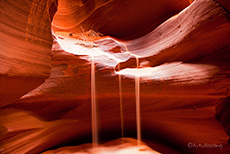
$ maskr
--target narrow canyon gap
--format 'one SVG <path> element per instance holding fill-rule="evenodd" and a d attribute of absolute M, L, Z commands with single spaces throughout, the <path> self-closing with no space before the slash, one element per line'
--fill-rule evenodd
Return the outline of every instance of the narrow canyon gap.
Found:
<path fill-rule="evenodd" d="M 107 153 L 188 153 L 197 154 L 208 153 L 212 154 L 219 153 L 227 154 L 230 150 L 229 143 L 230 110 L 229 103 L 229 75 L 230 25 L 229 21 L 230 1 L 226 0 L 164 0 L 160 1 L 152 0 L 21 0 L 1 0 L 0 5 L 0 98 L 0 152 L 4 154 L 25 153 L 29 154 L 44 153 Z M 92 150 L 93 143 L 98 143 L 96 150 Z M 98 131 L 92 131 L 93 125 Z M 95 105 L 93 110 L 91 104 Z M 135 61 L 137 56 L 139 61 Z"/>

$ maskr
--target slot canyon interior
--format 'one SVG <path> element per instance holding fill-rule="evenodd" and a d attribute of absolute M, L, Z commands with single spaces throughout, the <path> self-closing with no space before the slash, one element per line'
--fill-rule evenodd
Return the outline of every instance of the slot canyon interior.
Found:
<path fill-rule="evenodd" d="M 0 0 L 0 154 L 7 154 L 161 154 L 230 154 L 230 8 L 230 0 Z"/>

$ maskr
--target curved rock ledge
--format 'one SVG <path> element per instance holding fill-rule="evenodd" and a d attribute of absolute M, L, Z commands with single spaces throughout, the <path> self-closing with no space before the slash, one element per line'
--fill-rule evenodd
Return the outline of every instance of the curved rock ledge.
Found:
<path fill-rule="evenodd" d="M 143 10 L 142 5 L 147 5 L 149 1 L 115 1 L 91 0 L 85 1 L 59 0 L 57 13 L 54 18 L 53 27 L 53 44 L 51 36 L 50 23 L 57 6 L 56 1 L 32 0 L 5 0 L 0 2 L 0 8 L 1 16 L 0 20 L 1 36 L 0 77 L 0 100 L 1 104 L 0 113 L 0 152 L 4 154 L 25 153 L 29 154 L 70 151 L 74 153 L 82 149 L 90 153 L 86 144 L 91 142 L 91 86 L 90 82 L 92 55 L 95 61 L 96 97 L 98 108 L 99 141 L 102 145 L 106 142 L 118 146 L 116 138 L 121 138 L 121 125 L 119 97 L 119 75 L 121 79 L 124 123 L 124 133 L 126 137 L 136 137 L 135 77 L 137 73 L 140 78 L 141 119 L 142 137 L 144 142 L 153 149 L 161 153 L 186 153 L 199 154 L 208 153 L 212 154 L 221 153 L 228 153 L 230 149 L 228 142 L 229 134 L 229 86 L 230 82 L 229 75 L 230 66 L 229 61 L 230 40 L 229 7 L 229 1 L 197 0 L 190 5 L 188 1 L 165 1 L 155 4 L 158 9 L 152 11 L 155 16 L 144 18 L 145 22 L 139 19 L 149 13 L 147 8 L 146 12 L 137 17 L 133 23 L 127 19 L 131 13 L 130 20 Z M 94 22 L 94 30 L 112 36 L 102 36 L 98 33 L 89 31 Z M 122 40 L 112 37 L 116 35 L 121 38 L 136 38 L 131 40 Z M 141 61 L 140 66 L 137 70 L 136 56 Z M 101 12 L 108 16 L 100 22 Z M 126 142 L 132 144 L 137 141 L 130 139 Z M 137 24 L 129 31 L 130 24 Z M 146 28 L 149 34 L 142 36 Z M 133 12 L 140 2 L 140 8 Z M 128 14 L 122 18 L 117 18 L 123 14 Z M 148 26 L 155 30 L 149 32 Z M 127 26 L 122 25 L 127 20 Z M 79 33 L 83 27 L 84 33 Z"/>
<path fill-rule="evenodd" d="M 1 43 L 0 46 L 1 50 L 0 57 L 0 94 L 1 106 L 11 103 L 18 99 L 25 94 L 37 87 L 42 83 L 48 78 L 50 73 L 51 55 L 52 38 L 51 33 L 51 27 L 50 25 L 52 16 L 49 14 L 54 14 L 55 10 L 55 5 L 53 5 L 54 1 L 38 0 L 31 1 L 31 0 L 4 0 L 0 2 L 0 39 Z"/>

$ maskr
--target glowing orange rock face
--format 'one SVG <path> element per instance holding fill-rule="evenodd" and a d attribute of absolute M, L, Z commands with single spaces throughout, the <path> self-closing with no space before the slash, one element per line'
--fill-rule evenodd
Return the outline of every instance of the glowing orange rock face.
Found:
<path fill-rule="evenodd" d="M 123 154 L 133 154 L 131 153 L 140 154 L 161 154 L 158 152 L 153 150 L 143 143 L 141 145 L 137 146 L 137 141 L 131 138 L 125 138 L 121 139 L 118 139 L 104 144 L 95 149 L 92 149 L 90 144 L 84 145 L 83 146 L 73 147 L 62 148 L 54 150 L 52 150 L 42 153 L 43 154 L 51 154 L 55 153 L 59 154 L 64 153 L 77 153 L 75 152 L 82 154 L 89 154 L 93 153 L 98 154 L 118 154 L 116 153 Z M 84 148 L 82 147 L 84 146 Z M 172 150 L 171 152 L 173 152 Z"/>
<path fill-rule="evenodd" d="M 59 0 L 57 13 L 52 24 L 54 32 L 52 52 L 51 48 L 52 42 L 51 36 L 49 14 L 54 14 L 57 5 L 55 1 L 6 0 L 0 2 L 0 11 L 2 12 L 0 20 L 1 35 L 0 78 L 0 105 L 0 152 L 5 154 L 12 153 L 54 153 L 70 151 L 73 153 L 79 151 L 90 153 L 90 148 L 84 144 L 91 142 L 91 108 L 90 104 L 91 94 L 91 56 L 94 55 L 95 65 L 95 72 L 96 100 L 98 109 L 99 142 L 103 143 L 111 140 L 110 145 L 115 145 L 117 152 L 128 149 L 120 147 L 124 145 L 114 139 L 121 138 L 120 98 L 122 90 L 124 135 L 136 138 L 135 77 L 137 73 L 140 78 L 140 103 L 142 139 L 153 149 L 162 153 L 227 153 L 230 149 L 227 142 L 229 133 L 229 108 L 228 104 L 229 90 L 229 35 L 230 29 L 229 22 L 228 1 L 220 0 L 220 4 L 212 0 L 196 0 L 189 6 L 189 1 L 174 0 L 152 1 L 125 0 L 99 1 L 88 0 L 88 1 Z M 102 37 L 100 33 L 135 40 L 118 40 L 109 36 Z M 138 55 L 140 62 L 140 68 L 136 70 L 136 59 Z M 136 141 L 128 139 L 127 143 L 132 147 Z M 122 70 L 116 72 L 119 63 Z M 214 113 L 224 127 L 215 119 Z M 214 110 L 219 101 L 223 100 L 219 106 Z M 103 151 L 112 151 L 110 147 Z M 88 31 L 92 29 L 98 32 Z"/>
<path fill-rule="evenodd" d="M 51 28 L 50 24 L 52 16 L 49 14 L 54 14 L 55 10 L 55 5 L 53 5 L 54 1 L 39 0 L 31 2 L 30 0 L 8 0 L 0 2 L 0 25 L 0 42 L 1 40 L 0 48 L 1 52 L 0 59 L 0 94 L 1 106 L 11 103 L 18 99 L 22 96 L 35 88 L 45 81 L 45 79 L 49 77 L 50 72 L 51 54 L 52 39 L 51 32 Z"/>
<path fill-rule="evenodd" d="M 59 31 L 82 32 L 82 28 L 87 31 L 91 29 L 98 31 L 104 34 L 121 38 L 135 38 L 146 34 L 155 28 L 164 21 L 168 18 L 178 13 L 187 6 L 189 5 L 189 0 L 160 0 L 162 1 L 140 0 L 93 0 L 84 1 L 60 0 L 59 3 L 60 4 L 57 12 L 54 18 L 54 22 L 52 24 L 54 30 Z"/>

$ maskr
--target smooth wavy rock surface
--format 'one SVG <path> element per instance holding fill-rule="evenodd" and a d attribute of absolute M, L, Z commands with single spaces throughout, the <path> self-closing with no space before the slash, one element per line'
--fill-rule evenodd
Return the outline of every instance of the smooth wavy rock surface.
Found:
<path fill-rule="evenodd" d="M 48 78 L 50 73 L 51 55 L 51 51 L 52 41 L 50 25 L 51 21 L 50 12 L 53 8 L 52 1 L 48 1 L 44 0 L 43 1 L 37 0 L 32 1 L 30 0 L 2 0 L 0 3 L 0 42 L 1 40 L 0 49 L 0 83 L 1 87 L 0 90 L 0 94 L 1 106 L 10 103 L 14 102 L 14 101 L 38 86 Z"/>
<path fill-rule="evenodd" d="M 98 31 L 104 34 L 121 38 L 134 38 L 140 36 L 149 32 L 160 24 L 168 18 L 177 13 L 189 5 L 189 0 L 163 0 L 159 1 L 143 0 L 90 0 L 81 1 L 65 0 L 60 0 L 58 10 L 54 18 L 53 26 L 54 30 L 59 31 L 66 31 L 74 33 L 91 30 Z"/>
<path fill-rule="evenodd" d="M 0 5 L 0 37 L 1 43 L 0 64 L 0 153 L 8 154 L 67 153 L 92 153 L 91 144 L 91 63 L 93 58 L 95 65 L 96 97 L 98 116 L 100 151 L 124 152 L 124 150 L 136 150 L 136 139 L 126 138 L 121 144 L 121 137 L 120 96 L 122 96 L 123 106 L 124 136 L 136 138 L 135 76 L 140 78 L 141 124 L 143 141 L 147 146 L 141 149 L 141 153 L 148 152 L 177 154 L 182 153 L 201 154 L 205 153 L 214 154 L 227 154 L 230 150 L 228 141 L 229 135 L 230 114 L 229 101 L 230 39 L 229 0 L 195 0 L 192 4 L 184 0 L 163 1 L 115 0 L 108 1 L 98 0 L 61 0 L 57 1 L 34 0 L 1 0 Z M 51 20 L 55 13 L 52 24 L 53 32 L 51 34 Z M 141 62 L 137 69 L 136 57 Z M 119 88 L 119 78 L 122 80 Z M 118 93 L 121 88 L 122 94 Z"/>

